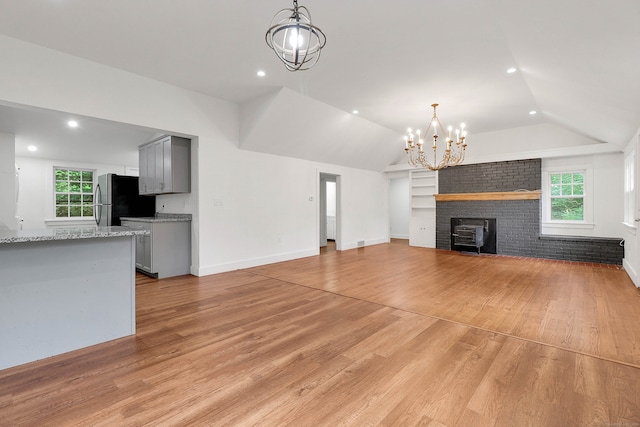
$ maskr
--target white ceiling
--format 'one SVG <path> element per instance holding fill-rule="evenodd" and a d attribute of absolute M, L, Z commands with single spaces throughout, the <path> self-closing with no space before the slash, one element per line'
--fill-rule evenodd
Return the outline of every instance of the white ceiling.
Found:
<path fill-rule="evenodd" d="M 16 157 L 33 157 L 49 159 L 63 159 L 69 161 L 102 163 L 116 165 L 133 165 L 138 163 L 137 147 L 161 135 L 155 131 L 124 124 L 50 111 L 25 108 L 22 106 L 0 105 L 0 131 L 16 135 Z M 78 128 L 69 128 L 68 123 L 71 119 L 79 123 Z M 28 151 L 29 145 L 37 148 L 36 152 Z"/>
<path fill-rule="evenodd" d="M 349 113 L 357 108 L 363 118 L 399 134 L 409 127 L 423 126 L 431 113 L 429 104 L 440 102 L 439 114 L 444 123 L 467 123 L 470 141 L 474 134 L 549 122 L 595 140 L 624 146 L 640 126 L 640 0 L 393 0 L 298 0 L 311 11 L 313 22 L 325 32 L 328 42 L 317 65 L 309 71 L 289 73 L 265 44 L 264 35 L 273 15 L 281 8 L 291 7 L 291 1 L 173 0 L 0 0 L 0 33 L 12 37 L 241 104 L 276 91 L 283 87 Z M 256 70 L 266 70 L 267 77 L 257 78 Z M 506 68 L 518 67 L 516 74 L 506 74 Z M 268 153 L 269 147 L 247 147 Z"/>

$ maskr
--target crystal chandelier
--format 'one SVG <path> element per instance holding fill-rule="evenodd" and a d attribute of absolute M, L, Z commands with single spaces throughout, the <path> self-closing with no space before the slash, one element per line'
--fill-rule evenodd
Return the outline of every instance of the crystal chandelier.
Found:
<path fill-rule="evenodd" d="M 415 167 L 423 167 L 435 171 L 451 166 L 455 166 L 460 164 L 464 161 L 464 157 L 467 144 L 465 142 L 466 134 L 465 125 L 461 124 L 460 129 L 456 129 L 455 134 L 455 142 L 452 138 L 452 126 L 447 127 L 448 135 L 446 139 L 446 147 L 441 159 L 438 162 L 438 150 L 437 141 L 440 135 L 444 135 L 445 130 L 437 116 L 436 109 L 439 104 L 432 104 L 433 110 L 433 116 L 424 135 L 421 134 L 420 130 L 416 130 L 416 135 L 413 134 L 412 129 L 408 129 L 408 134 L 405 138 L 405 151 L 407 154 L 409 164 Z M 433 161 L 429 160 L 427 155 L 424 150 L 424 140 L 431 132 L 433 140 Z"/>
<path fill-rule="evenodd" d="M 272 20 L 271 25 L 265 35 L 266 42 L 284 64 L 289 71 L 307 70 L 316 64 L 320 56 L 321 50 L 325 45 L 326 37 L 322 31 L 311 23 L 311 17 L 307 8 L 303 6 L 299 8 L 297 0 L 293 0 L 293 9 L 283 9 L 277 13 Z"/>

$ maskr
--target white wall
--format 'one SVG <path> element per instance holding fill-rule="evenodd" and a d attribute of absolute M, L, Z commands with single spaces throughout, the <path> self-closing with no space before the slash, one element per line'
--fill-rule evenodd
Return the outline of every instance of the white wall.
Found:
<path fill-rule="evenodd" d="M 0 71 L 0 100 L 138 125 L 192 138 L 192 192 L 187 195 L 168 195 L 157 198 L 157 205 L 165 205 L 165 212 L 191 213 L 193 217 L 192 228 L 192 272 L 197 275 L 209 274 L 264 263 L 318 254 L 318 189 L 320 171 L 341 176 L 341 238 L 344 250 L 355 246 L 360 239 L 371 245 L 389 240 L 388 186 L 381 173 L 239 150 L 240 108 L 234 104 L 23 42 L 0 36 L 0 56 L 4 59 Z"/>
<path fill-rule="evenodd" d="M 337 195 L 336 188 L 336 182 L 327 181 L 326 188 L 327 194 L 326 193 L 327 210 L 327 216 L 334 217 L 336 216 L 336 210 L 337 206 L 336 199 Z"/>
<path fill-rule="evenodd" d="M 391 178 L 389 182 L 390 202 L 390 237 L 394 238 L 409 239 L 410 213 L 410 187 L 409 176 L 404 177 Z"/>
<path fill-rule="evenodd" d="M 336 240 L 337 226 L 336 216 L 337 214 L 337 183 L 334 181 L 326 181 L 326 239 L 332 240 Z M 320 236 L 320 245 L 323 246 L 324 242 L 322 234 Z M 321 226 L 321 233 L 323 232 L 322 223 Z M 320 208 L 322 210 L 322 204 Z M 321 190 L 320 194 L 322 194 Z"/>
<path fill-rule="evenodd" d="M 209 181 L 207 193 L 214 202 L 207 213 L 210 231 L 202 234 L 202 238 L 209 238 L 223 243 L 210 246 L 211 252 L 202 252 L 202 257 L 216 262 L 201 266 L 206 274 L 299 257 L 318 254 L 319 176 L 321 172 L 341 176 L 341 234 L 339 238 L 343 249 L 355 248 L 359 239 L 371 244 L 388 241 L 388 217 L 385 213 L 388 203 L 384 193 L 385 181 L 380 173 L 360 170 L 240 150 L 229 150 L 225 157 L 228 162 L 215 165 L 217 178 Z"/>
<path fill-rule="evenodd" d="M 11 229 L 16 229 L 16 222 L 15 218 L 16 214 L 15 177 L 15 165 L 14 161 L 15 153 L 15 139 L 14 135 L 5 133 L 0 133 L 0 229 L 4 227 Z"/>
<path fill-rule="evenodd" d="M 545 234 L 583 236 L 617 238 L 623 238 L 625 234 L 623 225 L 624 209 L 624 153 L 615 153 L 546 159 L 542 159 L 542 170 L 543 176 L 548 170 L 559 169 L 570 170 L 586 166 L 591 167 L 593 171 L 592 194 L 587 194 L 592 200 L 592 214 L 591 219 L 585 208 L 585 218 L 591 223 L 584 226 L 578 226 L 574 227 L 548 224 L 544 222 L 544 211 L 547 206 L 548 199 L 543 196 L 543 211 L 541 217 L 543 221 L 541 231 Z"/>
<path fill-rule="evenodd" d="M 96 163 L 83 163 L 35 158 L 17 157 L 15 161 L 20 169 L 20 197 L 18 205 L 17 215 L 23 218 L 23 229 L 37 229 L 48 228 L 53 226 L 78 225 L 84 224 L 89 225 L 95 225 L 92 219 L 82 220 L 64 220 L 55 218 L 53 194 L 53 168 L 57 166 L 75 168 L 94 169 L 96 179 L 101 174 L 112 173 L 126 175 L 128 168 L 124 165 L 108 165 Z"/>

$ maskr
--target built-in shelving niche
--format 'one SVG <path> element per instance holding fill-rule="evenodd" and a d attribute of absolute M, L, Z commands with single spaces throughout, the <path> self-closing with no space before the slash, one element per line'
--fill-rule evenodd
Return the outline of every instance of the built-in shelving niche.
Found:
<path fill-rule="evenodd" d="M 409 242 L 410 246 L 417 246 L 435 248 L 436 212 L 436 201 L 434 195 L 438 192 L 437 172 L 428 170 L 411 170 L 410 175 L 411 199 L 411 216 Z"/>

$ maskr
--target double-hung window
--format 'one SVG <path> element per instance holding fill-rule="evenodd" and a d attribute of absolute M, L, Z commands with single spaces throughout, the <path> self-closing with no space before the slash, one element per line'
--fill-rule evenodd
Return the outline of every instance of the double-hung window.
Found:
<path fill-rule="evenodd" d="M 585 176 L 585 172 L 557 172 L 555 173 L 550 173 L 549 179 L 550 185 L 550 219 L 553 221 L 584 221 L 585 190 L 584 192 Z"/>
<path fill-rule="evenodd" d="M 625 157 L 624 195 L 624 223 L 628 226 L 636 228 L 635 216 L 636 208 L 636 204 L 635 173 L 635 152 L 632 152 Z"/>
<path fill-rule="evenodd" d="M 563 234 L 582 233 L 577 229 L 593 229 L 593 168 L 592 164 L 579 165 L 543 164 L 542 187 L 543 193 L 542 208 L 542 234 Z"/>
<path fill-rule="evenodd" d="M 94 170 L 74 169 L 59 167 L 54 167 L 54 192 L 55 214 L 55 218 L 80 218 L 93 216 L 94 202 L 93 196 Z"/>

